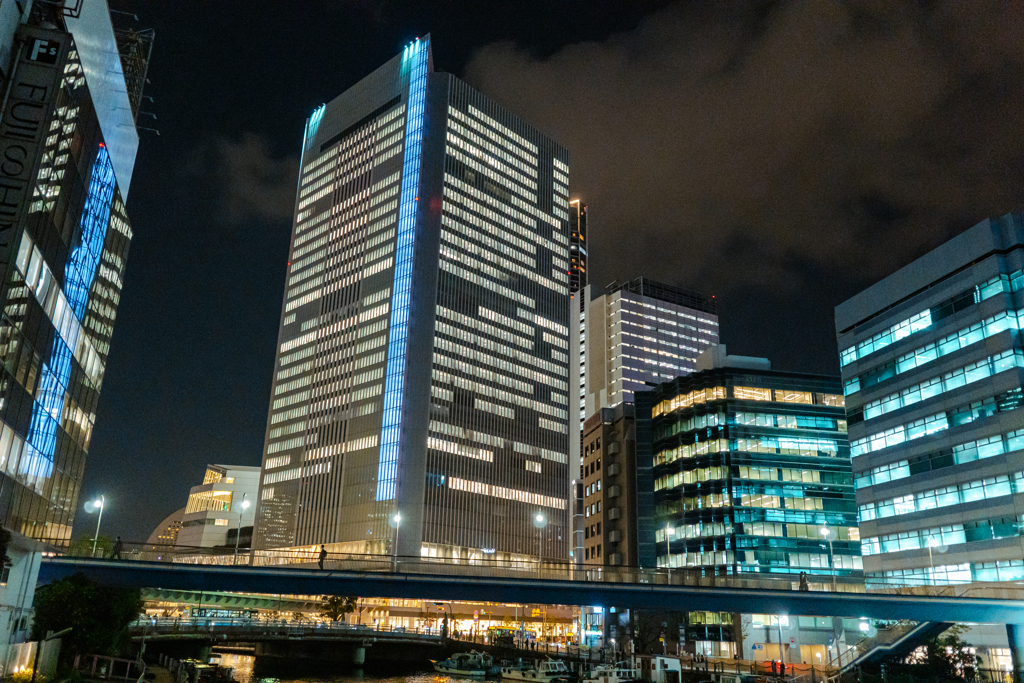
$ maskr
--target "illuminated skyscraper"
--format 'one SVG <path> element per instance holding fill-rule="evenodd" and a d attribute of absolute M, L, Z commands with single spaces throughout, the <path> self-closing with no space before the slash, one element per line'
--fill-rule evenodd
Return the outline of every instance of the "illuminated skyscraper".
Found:
<path fill-rule="evenodd" d="M 257 548 L 306 548 L 324 543 L 332 552 L 535 559 L 540 545 L 545 558 L 568 557 L 567 523 L 569 386 L 569 248 L 568 151 L 449 74 L 433 72 L 428 38 L 415 41 L 399 55 L 312 115 L 307 124 L 264 457 L 255 542 Z M 539 513 L 547 523 L 540 532 L 532 522 Z"/>
<path fill-rule="evenodd" d="M 58 2 L 10 5 L 0 25 L 0 65 L 3 69 L 5 94 L 0 131 L 0 183 L 0 306 L 0 358 L 4 373 L 0 383 L 0 523 L 13 532 L 61 546 L 69 541 L 122 284 L 122 275 L 132 234 L 124 206 L 139 142 L 133 119 L 142 92 L 130 98 L 106 2 L 85 2 L 76 10 L 63 11 Z M 10 13 L 25 10 L 20 26 Z"/>
<path fill-rule="evenodd" d="M 589 246 L 587 242 L 587 206 L 578 199 L 571 201 L 569 213 L 570 219 L 570 249 L 569 288 L 570 294 L 574 295 L 584 289 L 588 283 L 587 268 L 587 254 Z"/>
<path fill-rule="evenodd" d="M 718 343 L 718 320 L 716 303 L 712 297 L 640 277 L 623 284 L 616 283 L 608 287 L 605 294 L 590 300 L 585 296 L 586 340 L 586 372 L 582 410 L 579 416 L 581 421 L 594 414 L 602 407 L 613 407 L 623 402 L 632 403 L 634 392 L 694 371 L 698 355 L 710 345 Z"/>

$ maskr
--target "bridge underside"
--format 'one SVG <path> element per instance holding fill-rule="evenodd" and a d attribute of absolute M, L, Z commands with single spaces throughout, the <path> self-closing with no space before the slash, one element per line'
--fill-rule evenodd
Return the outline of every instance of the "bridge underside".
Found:
<path fill-rule="evenodd" d="M 818 592 L 599 582 L 521 578 L 391 573 L 355 571 L 327 571 L 282 567 L 241 567 L 55 557 L 43 559 L 39 576 L 41 584 L 79 573 L 106 584 L 183 591 L 221 591 L 302 595 L 344 595 L 365 597 L 581 605 L 612 605 L 642 609 L 808 615 L 923 621 L 958 621 L 978 623 L 1024 623 L 1024 601 L 957 597 Z"/>
<path fill-rule="evenodd" d="M 242 593 L 232 593 L 203 590 L 179 590 L 145 587 L 142 592 L 142 598 L 146 601 L 189 604 L 209 608 L 216 608 L 240 610 L 249 609 L 256 609 L 282 611 L 313 611 L 319 608 L 320 603 L 319 599 L 306 599 L 289 595 L 249 595 Z"/>

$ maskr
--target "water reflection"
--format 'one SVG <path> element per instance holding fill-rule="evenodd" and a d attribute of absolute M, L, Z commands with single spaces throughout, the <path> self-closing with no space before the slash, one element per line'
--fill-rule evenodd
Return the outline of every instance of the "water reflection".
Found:
<path fill-rule="evenodd" d="M 215 653 L 212 660 L 217 662 L 222 666 L 232 668 L 232 678 L 238 683 L 252 683 L 255 656 L 226 653 Z"/>
<path fill-rule="evenodd" d="M 279 661 L 269 662 L 257 661 L 255 656 L 224 653 L 214 653 L 214 660 L 223 666 L 232 668 L 232 679 L 238 683 L 467 683 L 466 679 L 457 679 L 412 667 L 405 666 L 406 673 L 391 673 L 381 670 L 380 664 L 368 665 L 366 670 L 331 671 L 332 667 L 329 663 L 324 671 L 318 672 L 318 675 L 297 675 L 293 668 L 286 663 Z M 294 672 L 288 676 L 289 668 Z"/>

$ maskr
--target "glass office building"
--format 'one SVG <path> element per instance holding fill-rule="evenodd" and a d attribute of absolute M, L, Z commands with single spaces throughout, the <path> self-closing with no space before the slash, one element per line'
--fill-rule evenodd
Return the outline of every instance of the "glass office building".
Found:
<path fill-rule="evenodd" d="M 846 399 L 866 575 L 917 585 L 972 581 L 1024 580 L 1024 387 L 1024 361 L 1019 330 L 1024 322 L 1024 224 L 1019 213 L 984 221 L 850 299 L 836 308 L 836 325 Z"/>
<path fill-rule="evenodd" d="M 313 114 L 307 122 L 257 514 L 255 547 L 304 550 L 322 543 L 335 552 L 531 561 L 569 556 L 567 531 L 569 371 L 569 246 L 568 151 L 448 73 L 433 71 L 429 37 L 412 42 L 402 53 Z M 548 522 L 539 532 L 532 522 L 538 513 Z"/>
<path fill-rule="evenodd" d="M 676 568 L 698 568 L 702 574 L 785 573 L 807 572 L 813 585 L 860 578 L 862 566 L 841 384 L 837 378 L 771 370 L 768 360 L 726 356 L 723 347 L 713 347 L 700 359 L 695 373 L 636 394 L 638 487 L 654 493 L 648 502 L 638 495 L 640 526 L 646 517 L 646 547 L 641 529 L 641 563 Z M 647 485 L 638 480 L 650 476 Z"/>
<path fill-rule="evenodd" d="M 70 538 L 121 290 L 126 257 L 132 234 L 124 205 L 138 141 L 133 118 L 139 99 L 129 99 L 106 2 L 84 4 L 78 13 L 63 13 L 59 6 L 36 2 L 12 36 L 0 35 L 0 41 L 13 40 L 0 51 L 12 60 L 4 66 L 7 96 L 0 126 L 0 184 L 4 193 L 0 205 L 0 302 L 3 306 L 0 327 L 0 518 L 4 527 L 22 535 L 64 546 Z"/>

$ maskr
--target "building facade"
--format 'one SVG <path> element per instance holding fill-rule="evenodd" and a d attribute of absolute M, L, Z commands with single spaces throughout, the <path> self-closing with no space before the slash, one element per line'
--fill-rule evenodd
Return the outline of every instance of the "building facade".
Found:
<path fill-rule="evenodd" d="M 570 458 L 576 483 L 572 491 L 576 498 L 573 520 L 574 556 L 578 564 L 583 561 L 583 541 L 588 525 L 585 518 L 582 441 L 585 421 L 605 408 L 632 402 L 634 392 L 692 371 L 697 357 L 702 350 L 718 341 L 718 320 L 714 298 L 659 283 L 642 277 L 624 284 L 617 283 L 609 286 L 606 294 L 592 299 L 592 288 L 587 285 L 575 295 L 570 316 L 578 316 L 579 336 L 573 335 L 570 357 L 578 359 L 578 376 L 574 369 L 573 380 L 578 382 L 579 440 L 570 442 Z"/>
<path fill-rule="evenodd" d="M 829 583 L 832 576 L 858 579 L 862 568 L 843 399 L 838 378 L 770 370 L 768 360 L 727 356 L 719 345 L 704 355 L 712 360 L 700 372 L 659 385 L 637 401 L 639 457 L 653 457 L 656 566 L 701 568 L 719 574 L 808 572 L 812 582 Z M 835 533 L 823 541 L 822 527 Z"/>
<path fill-rule="evenodd" d="M 581 482 L 583 486 L 583 550 L 582 563 L 587 566 L 638 566 L 638 537 L 636 513 L 637 507 L 635 419 L 633 405 L 624 403 L 612 408 L 603 408 L 585 423 L 583 433 L 583 465 Z"/>
<path fill-rule="evenodd" d="M 0 588 L 0 629 L 9 645 L 27 638 L 41 553 L 69 545 L 120 296 L 126 258 L 132 235 L 125 208 L 138 142 L 134 119 L 140 99 L 130 98 L 116 36 L 105 1 L 95 0 L 64 11 L 62 3 L 0 2 L 0 88 L 5 92 L 0 118 L 0 188 L 0 409 L 0 525 L 12 533 Z M 0 670 L 9 671 L 12 648 L 2 647 Z"/>
<path fill-rule="evenodd" d="M 254 523 L 257 496 L 261 467 L 254 467 L 212 464 L 207 466 L 202 484 L 192 487 L 176 537 L 175 545 L 190 547 L 234 546 L 235 536 L 241 532 L 242 537 L 250 537 Z"/>
<path fill-rule="evenodd" d="M 610 285 L 604 294 L 595 298 L 584 297 L 586 329 L 584 342 L 587 358 L 583 415 L 593 415 L 600 408 L 633 402 L 634 392 L 648 389 L 653 385 L 693 372 L 698 354 L 719 340 L 717 307 L 713 298 L 641 277 L 625 283 Z"/>
<path fill-rule="evenodd" d="M 181 508 L 172 513 L 158 524 L 148 538 L 146 542 L 150 549 L 159 549 L 160 547 L 176 545 L 186 508 Z"/>
<path fill-rule="evenodd" d="M 311 116 L 306 128 L 287 283 L 267 431 L 256 532 L 256 547 L 301 550 L 323 543 L 333 552 L 537 561 L 538 532 L 531 522 L 538 513 L 545 517 L 541 553 L 546 558 L 568 558 L 569 268 L 568 151 L 448 73 L 433 71 L 429 37 L 420 40 Z"/>
<path fill-rule="evenodd" d="M 640 564 L 678 569 L 705 576 L 808 573 L 811 589 L 830 590 L 833 583 L 862 583 L 862 567 L 843 398 L 839 378 L 772 370 L 768 360 L 728 355 L 724 346 L 715 345 L 703 353 L 695 365 L 696 372 L 636 394 L 638 487 L 652 495 L 648 501 L 639 496 Z M 754 615 L 699 613 L 687 614 L 679 626 L 684 649 L 713 656 L 734 656 L 740 647 L 763 651 L 742 653 L 764 660 L 764 646 L 779 642 L 769 627 L 761 641 L 744 643 L 743 633 L 754 634 Z M 840 639 L 831 622 L 826 636 L 811 630 L 802 636 L 785 624 L 789 644 L 816 646 Z M 801 655 L 787 647 L 784 651 L 788 662 Z"/>
<path fill-rule="evenodd" d="M 920 585 L 958 581 L 1003 581 L 1024 579 L 1024 410 L 1024 366 L 1019 333 L 1024 294 L 1024 230 L 1020 214 L 984 221 L 836 307 L 836 327 L 849 419 L 849 432 L 866 575 Z"/>
<path fill-rule="evenodd" d="M 589 295 L 587 266 L 588 262 L 588 225 L 587 207 L 580 199 L 570 200 L 570 256 L 569 365 L 571 386 L 578 385 L 579 417 L 581 427 L 585 418 L 585 392 L 586 358 L 585 336 L 586 324 L 586 307 L 585 300 Z M 582 430 L 575 439 L 574 429 L 570 429 L 569 460 L 571 480 L 569 488 L 570 558 L 577 563 L 581 561 L 583 544 L 583 494 L 584 486 L 582 482 Z M 574 404 L 570 404 L 570 415 L 575 411 Z"/>
<path fill-rule="evenodd" d="M 0 124 L 0 155 L 19 162 L 0 166 L 5 198 L 0 210 L 0 300 L 4 310 L 0 323 L 0 358 L 5 376 L 0 407 L 0 524 L 18 534 L 62 546 L 69 541 L 119 299 L 131 232 L 124 204 L 138 143 L 124 79 L 110 78 L 107 49 L 117 62 L 117 44 L 105 3 L 99 2 L 83 8 L 80 17 L 66 17 L 60 10 L 39 2 L 24 15 L 13 34 L 12 63 L 6 68 L 8 96 Z M 123 102 L 130 131 L 121 130 L 119 119 L 107 115 L 110 108 Z M 9 6 L 3 19 L 11 20 Z"/>
<path fill-rule="evenodd" d="M 587 229 L 587 205 L 577 199 L 570 201 L 569 216 L 570 221 L 569 230 L 570 234 L 569 241 L 569 294 L 573 295 L 587 287 L 588 278 L 587 273 L 588 256 Z"/>

